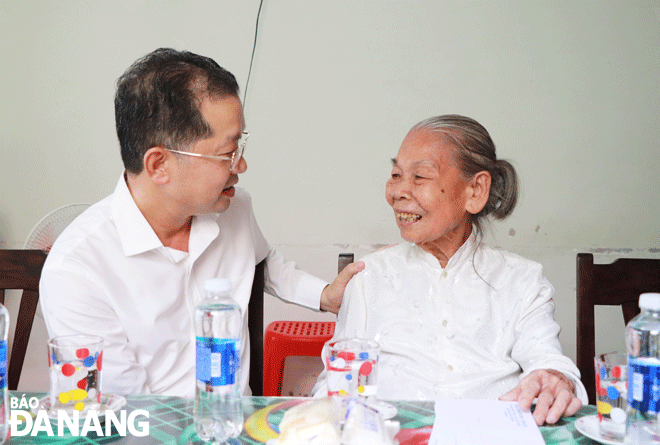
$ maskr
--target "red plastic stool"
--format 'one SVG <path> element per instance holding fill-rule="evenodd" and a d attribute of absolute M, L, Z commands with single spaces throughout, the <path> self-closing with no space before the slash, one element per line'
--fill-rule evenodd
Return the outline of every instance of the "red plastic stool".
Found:
<path fill-rule="evenodd" d="M 289 356 L 316 356 L 320 357 L 324 343 L 331 339 L 334 333 L 335 322 L 275 321 L 268 325 L 264 334 L 264 357 L 263 396 L 281 396 L 285 360 Z"/>

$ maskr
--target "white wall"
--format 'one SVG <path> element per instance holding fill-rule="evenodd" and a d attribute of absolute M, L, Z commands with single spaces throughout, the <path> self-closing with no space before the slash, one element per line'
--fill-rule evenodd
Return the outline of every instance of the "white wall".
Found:
<path fill-rule="evenodd" d="M 259 35 L 246 104 L 246 117 L 251 136 L 246 155 L 249 168 L 240 181 L 252 194 L 258 220 L 269 241 L 305 269 L 329 280 L 334 276 L 339 251 L 368 252 L 376 245 L 396 242 L 401 239 L 383 195 L 390 162 L 407 130 L 422 118 L 453 112 L 474 117 L 490 130 L 500 157 L 512 159 L 522 179 L 522 199 L 512 218 L 492 226 L 491 242 L 543 263 L 547 275 L 556 288 L 557 319 L 564 328 L 560 339 L 567 355 L 575 357 L 575 254 L 579 252 L 597 252 L 597 261 L 608 262 L 619 256 L 660 257 L 659 203 L 660 135 L 660 0 L 536 0 L 359 1 L 265 0 L 261 13 Z M 157 47 L 168 46 L 209 55 L 236 75 L 243 90 L 246 83 L 259 1 L 255 0 L 143 1 L 81 1 L 0 0 L 0 247 L 19 248 L 42 215 L 65 204 L 97 201 L 112 192 L 122 169 L 114 130 L 113 99 L 115 79 L 137 58 Z M 623 324 L 619 311 L 600 311 L 598 351 L 622 349 Z M 20 383 L 23 388 L 45 388 L 45 330 L 40 326 L 31 346 L 33 372 Z M 266 319 L 333 318 L 269 300 Z"/>

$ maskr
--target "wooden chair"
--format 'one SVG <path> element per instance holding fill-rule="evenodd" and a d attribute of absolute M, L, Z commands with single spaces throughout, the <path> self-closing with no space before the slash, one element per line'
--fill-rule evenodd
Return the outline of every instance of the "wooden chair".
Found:
<path fill-rule="evenodd" d="M 17 318 L 15 322 L 16 326 L 8 371 L 8 388 L 15 391 L 18 385 L 25 357 L 39 297 L 39 281 L 47 253 L 41 250 L 31 250 L 20 249 L 16 250 L 0 250 L 0 301 L 3 305 L 5 301 L 5 290 L 23 290 Z"/>
<path fill-rule="evenodd" d="M 354 262 L 354 254 L 352 253 L 340 253 L 338 256 L 338 273 L 339 273 L 348 265 Z"/>
<path fill-rule="evenodd" d="M 263 355 L 264 321 L 264 299 L 265 259 L 256 265 L 254 278 L 250 300 L 248 306 L 248 327 L 250 339 L 250 360 L 249 385 L 254 396 L 259 396 L 263 395 L 263 367 L 264 359 Z"/>
<path fill-rule="evenodd" d="M 645 292 L 660 292 L 660 259 L 635 259 L 629 258 L 619 259 L 609 264 L 594 264 L 592 254 L 578 253 L 577 258 L 577 322 L 576 337 L 577 353 L 577 364 L 591 404 L 596 404 L 595 389 L 594 358 L 596 354 L 595 349 L 595 335 L 594 306 L 599 305 L 618 305 L 622 306 L 624 324 L 619 327 L 613 327 L 613 334 L 624 336 L 624 325 L 640 312 L 638 305 L 639 295 Z"/>

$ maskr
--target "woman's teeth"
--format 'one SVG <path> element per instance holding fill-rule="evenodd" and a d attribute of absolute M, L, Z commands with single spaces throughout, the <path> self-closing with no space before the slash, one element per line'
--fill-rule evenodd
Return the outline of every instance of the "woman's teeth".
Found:
<path fill-rule="evenodd" d="M 416 214 L 408 213 L 397 212 L 396 214 L 397 218 L 403 221 L 408 222 L 413 222 L 417 221 L 421 219 L 421 215 Z"/>

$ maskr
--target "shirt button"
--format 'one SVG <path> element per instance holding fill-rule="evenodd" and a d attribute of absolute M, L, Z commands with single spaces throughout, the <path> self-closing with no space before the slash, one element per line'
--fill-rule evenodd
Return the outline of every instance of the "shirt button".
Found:
<path fill-rule="evenodd" d="M 442 326 L 445 327 L 448 325 L 448 321 L 447 320 L 443 320 L 442 322 Z"/>
<path fill-rule="evenodd" d="M 453 367 L 452 365 L 447 365 L 447 370 L 450 372 L 452 372 L 454 368 Z"/>
<path fill-rule="evenodd" d="M 445 270 L 444 269 L 441 275 L 443 278 L 447 277 L 447 271 Z"/>

